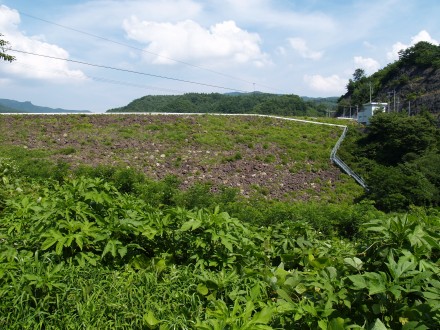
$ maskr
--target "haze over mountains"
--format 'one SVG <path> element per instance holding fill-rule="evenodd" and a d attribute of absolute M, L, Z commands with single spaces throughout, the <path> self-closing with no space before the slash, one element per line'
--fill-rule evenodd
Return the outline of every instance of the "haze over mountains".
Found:
<path fill-rule="evenodd" d="M 71 110 L 59 108 L 53 108 L 42 106 L 38 106 L 33 104 L 29 101 L 22 102 L 14 100 L 6 99 L 0 99 L 0 113 L 87 113 L 91 111 L 87 110 Z"/>

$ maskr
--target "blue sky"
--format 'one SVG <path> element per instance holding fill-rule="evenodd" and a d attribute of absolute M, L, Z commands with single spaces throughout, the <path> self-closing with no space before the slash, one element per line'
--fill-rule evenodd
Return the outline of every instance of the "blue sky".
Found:
<path fill-rule="evenodd" d="M 0 62 L 0 97 L 32 102 L 39 105 L 72 109 L 87 109 L 97 112 L 124 105 L 136 98 L 149 94 L 181 94 L 189 92 L 227 92 L 231 90 L 289 93 L 305 96 L 339 96 L 345 92 L 345 87 L 355 68 L 362 68 L 369 74 L 396 60 L 398 51 L 422 40 L 437 44 L 440 39 L 440 0 L 375 0 L 365 1 L 335 0 L 140 0 L 39 0 L 0 0 L 0 31 L 13 49 L 69 60 L 65 61 L 27 54 L 11 52 L 18 59 L 11 64 Z M 77 61 L 126 70 L 122 71 L 70 62 Z M 164 79 L 150 75 L 170 77 L 178 80 Z"/>

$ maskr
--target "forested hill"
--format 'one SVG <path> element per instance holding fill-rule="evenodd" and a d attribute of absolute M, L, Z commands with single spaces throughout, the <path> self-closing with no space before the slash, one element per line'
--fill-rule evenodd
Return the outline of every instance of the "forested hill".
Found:
<path fill-rule="evenodd" d="M 389 102 L 391 111 L 411 113 L 412 114 L 419 113 L 423 110 L 427 110 L 432 113 L 440 113 L 440 47 L 426 42 L 420 42 L 415 45 L 405 50 L 399 51 L 399 59 L 380 70 L 370 76 L 366 76 L 362 69 L 357 69 L 353 75 L 353 79 L 350 79 L 347 86 L 347 93 L 339 98 L 339 112 L 342 112 L 343 107 L 352 106 L 359 106 L 370 101 L 370 83 L 372 90 L 372 102 Z"/>
<path fill-rule="evenodd" d="M 16 109 L 14 109 L 10 108 L 2 105 L 1 103 L 0 106 L 0 113 L 17 113 L 24 112 Z"/>
<path fill-rule="evenodd" d="M 327 110 L 332 110 L 336 104 L 336 98 L 327 98 L 309 99 L 305 100 L 299 96 L 295 95 L 282 95 L 262 93 L 234 94 L 225 94 L 213 93 L 209 94 L 195 93 L 189 93 L 181 95 L 154 96 L 150 95 L 134 100 L 126 106 L 109 110 L 108 112 L 163 112 L 186 113 L 249 113 L 279 115 L 306 116 L 325 116 Z"/>

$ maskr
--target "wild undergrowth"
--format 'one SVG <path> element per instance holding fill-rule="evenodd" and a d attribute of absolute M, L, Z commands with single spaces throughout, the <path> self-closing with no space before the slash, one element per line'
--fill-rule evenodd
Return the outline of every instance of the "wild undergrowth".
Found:
<path fill-rule="evenodd" d="M 22 176 L 11 160 L 1 159 L 0 175 L 0 328 L 5 329 L 249 329 L 436 329 L 440 323 L 440 275 L 439 263 L 440 218 L 419 208 L 406 215 L 384 215 L 369 204 L 324 206 L 317 203 L 307 207 L 256 201 L 252 203 L 235 199 L 233 190 L 225 190 L 217 194 L 205 194 L 202 186 L 186 195 L 179 193 L 173 177 L 154 184 L 143 178 L 132 177 L 127 173 L 105 172 L 99 177 L 82 174 L 63 176 L 62 180 L 37 180 Z"/>

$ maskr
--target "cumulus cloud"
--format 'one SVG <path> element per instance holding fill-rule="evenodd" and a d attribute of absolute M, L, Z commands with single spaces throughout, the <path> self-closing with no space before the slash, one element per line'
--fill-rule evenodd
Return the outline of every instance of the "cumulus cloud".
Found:
<path fill-rule="evenodd" d="M 7 73 L 23 77 L 49 80 L 54 79 L 58 80 L 67 78 L 84 79 L 87 78 L 81 70 L 73 70 L 69 68 L 67 62 L 59 60 L 55 60 L 23 53 L 15 53 L 11 51 L 10 54 L 16 57 L 17 60 L 7 65 L 1 66 L 1 70 Z M 31 53 L 39 54 L 68 59 L 69 55 L 67 51 L 60 47 L 43 41 L 41 36 L 27 36 L 19 30 L 20 17 L 18 12 L 0 4 L 0 29 L 4 35 L 4 39 L 8 41 L 11 48 Z"/>
<path fill-rule="evenodd" d="M 364 69 L 367 74 L 371 74 L 377 71 L 380 67 L 380 66 L 379 62 L 378 62 L 372 58 L 365 58 L 361 56 L 355 56 L 354 59 L 354 63 L 356 67 L 356 68 L 360 68 Z"/>
<path fill-rule="evenodd" d="M 305 83 L 312 89 L 316 91 L 321 92 L 328 94 L 343 94 L 347 80 L 342 78 L 335 74 L 330 76 L 325 77 L 321 75 L 305 75 L 304 78 Z"/>
<path fill-rule="evenodd" d="M 312 50 L 307 46 L 306 41 L 300 38 L 289 38 L 288 40 L 292 48 L 299 53 L 302 57 L 307 59 L 318 60 L 322 57 L 323 53 L 324 52 L 314 51 Z"/>
<path fill-rule="evenodd" d="M 158 64 L 176 64 L 172 59 L 202 63 L 207 62 L 211 63 L 224 60 L 242 64 L 247 63 L 252 63 L 259 66 L 269 63 L 268 56 L 262 52 L 260 48 L 261 40 L 258 34 L 248 32 L 239 28 L 234 21 L 227 21 L 213 25 L 209 28 L 205 28 L 192 20 L 180 21 L 176 23 L 163 22 L 143 21 L 134 16 L 129 19 L 124 20 L 123 27 L 128 37 L 139 42 L 148 44 L 145 50 L 150 53 L 154 53 L 152 62 Z"/>
<path fill-rule="evenodd" d="M 405 44 L 401 42 L 397 42 L 392 46 L 392 50 L 391 51 L 387 53 L 387 56 L 388 60 L 393 61 L 397 60 L 399 57 L 398 52 L 412 46 L 421 41 L 425 41 L 431 43 L 435 45 L 439 45 L 439 42 L 431 37 L 429 33 L 425 30 L 422 30 L 416 35 L 411 38 L 411 40 L 410 44 Z"/>

